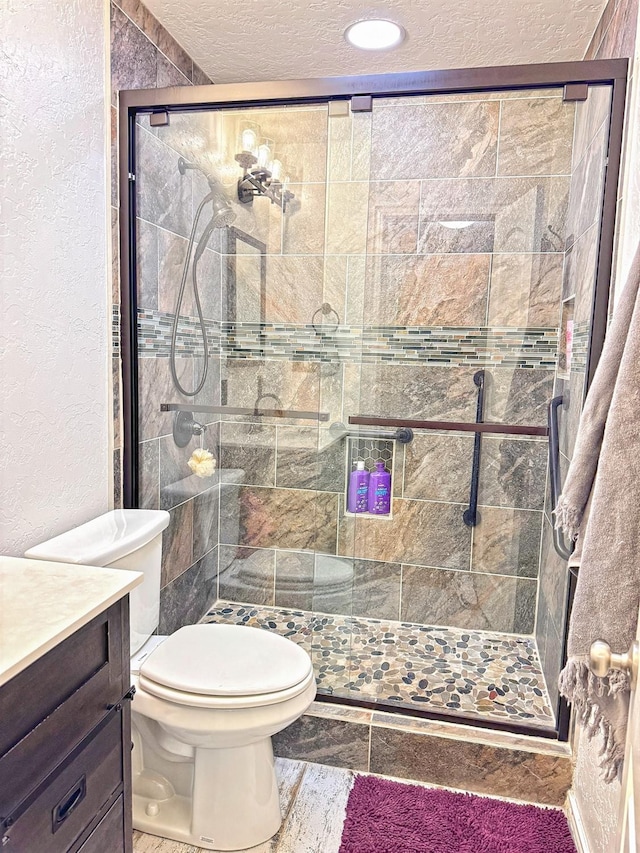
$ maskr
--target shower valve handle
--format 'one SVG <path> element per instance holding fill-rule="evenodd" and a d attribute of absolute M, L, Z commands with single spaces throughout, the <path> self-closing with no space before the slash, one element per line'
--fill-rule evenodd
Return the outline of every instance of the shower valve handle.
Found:
<path fill-rule="evenodd" d="M 173 432 L 173 437 L 175 442 L 178 447 L 185 447 L 191 440 L 193 436 L 201 436 L 207 430 L 207 426 L 196 421 L 190 412 L 181 411 L 177 411 L 174 417 Z"/>

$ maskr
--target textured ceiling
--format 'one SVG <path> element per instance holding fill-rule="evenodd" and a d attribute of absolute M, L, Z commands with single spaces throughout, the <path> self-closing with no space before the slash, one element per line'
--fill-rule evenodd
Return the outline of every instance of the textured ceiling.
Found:
<path fill-rule="evenodd" d="M 366 5 L 356 0 L 246 0 L 237 3 L 226 0 L 145 0 L 146 5 L 216 83 L 350 75 L 355 74 L 573 60 L 582 58 L 606 0 L 458 0 L 376 0 Z M 342 36 L 345 29 L 352 21 L 368 17 L 382 17 L 397 21 L 406 28 L 409 37 L 401 47 L 387 53 L 372 53 L 349 47 Z"/>

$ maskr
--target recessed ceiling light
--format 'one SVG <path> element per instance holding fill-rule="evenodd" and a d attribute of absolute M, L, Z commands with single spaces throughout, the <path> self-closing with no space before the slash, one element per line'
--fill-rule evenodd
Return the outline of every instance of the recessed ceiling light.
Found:
<path fill-rule="evenodd" d="M 350 44 L 358 48 L 366 50 L 383 50 L 395 47 L 403 41 L 406 34 L 404 29 L 399 25 L 390 21 L 378 19 L 371 19 L 357 22 L 349 26 L 345 32 L 345 37 Z"/>
<path fill-rule="evenodd" d="M 457 230 L 466 228 L 471 226 L 475 224 L 475 221 L 456 221 L 451 220 L 447 221 L 440 221 L 439 224 L 444 227 Z"/>

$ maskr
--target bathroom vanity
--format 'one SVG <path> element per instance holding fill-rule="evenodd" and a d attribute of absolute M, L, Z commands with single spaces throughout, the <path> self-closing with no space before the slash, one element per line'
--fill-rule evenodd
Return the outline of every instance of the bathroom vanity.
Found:
<path fill-rule="evenodd" d="M 140 573 L 3 557 L 0 561 L 0 848 L 8 853 L 61 853 L 65 851 L 88 853 L 130 853 L 132 846 L 131 816 L 129 630 L 128 593 L 142 581 Z"/>

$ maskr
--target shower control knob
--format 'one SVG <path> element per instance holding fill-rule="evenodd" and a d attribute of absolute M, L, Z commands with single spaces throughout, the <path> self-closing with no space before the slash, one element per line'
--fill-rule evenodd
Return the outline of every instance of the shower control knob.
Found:
<path fill-rule="evenodd" d="M 207 430 L 207 426 L 194 420 L 193 415 L 187 411 L 177 411 L 174 418 L 173 431 L 173 436 L 175 443 L 178 447 L 185 447 L 191 440 L 194 435 L 198 436 L 203 434 Z"/>
<path fill-rule="evenodd" d="M 610 670 L 621 670 L 629 673 L 632 681 L 632 686 L 635 685 L 638 669 L 638 664 L 640 657 L 640 645 L 637 640 L 633 642 L 628 652 L 621 654 L 613 653 L 608 643 L 602 640 L 597 640 L 591 644 L 589 658 L 589 668 L 597 677 L 606 677 Z"/>

